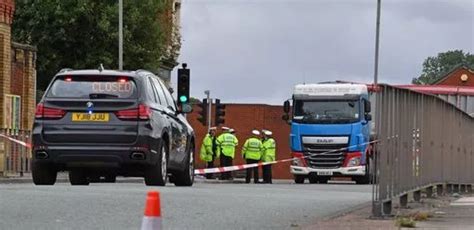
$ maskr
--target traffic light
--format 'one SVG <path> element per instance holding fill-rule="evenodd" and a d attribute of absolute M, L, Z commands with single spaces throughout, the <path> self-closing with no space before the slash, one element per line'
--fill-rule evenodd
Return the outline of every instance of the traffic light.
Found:
<path fill-rule="evenodd" d="M 208 111 L 208 103 L 207 99 L 203 99 L 202 101 L 203 102 L 197 105 L 201 108 L 201 111 L 199 111 L 199 116 L 197 120 L 203 124 L 205 126 L 207 125 Z"/>
<path fill-rule="evenodd" d="M 224 124 L 225 122 L 224 115 L 225 117 L 225 105 L 220 103 L 220 99 L 216 99 L 215 104 L 215 116 L 214 118 L 215 122 L 215 126 L 219 126 L 220 124 Z"/>
<path fill-rule="evenodd" d="M 177 74 L 177 87 L 178 91 L 177 96 L 177 100 L 179 105 L 184 104 L 189 102 L 190 86 L 190 69 L 187 69 L 187 63 L 183 63 L 181 69 L 178 69 Z"/>

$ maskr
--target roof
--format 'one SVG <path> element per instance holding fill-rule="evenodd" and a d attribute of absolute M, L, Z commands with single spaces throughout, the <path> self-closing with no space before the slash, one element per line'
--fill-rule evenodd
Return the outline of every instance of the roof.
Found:
<path fill-rule="evenodd" d="M 422 93 L 432 94 L 451 95 L 465 95 L 474 96 L 474 87 L 465 86 L 461 86 L 439 85 L 397 85 L 394 87 L 405 88 L 403 89 L 408 89 Z"/>
<path fill-rule="evenodd" d="M 295 86 L 293 91 L 294 95 L 298 95 L 321 96 L 335 96 L 354 95 L 367 94 L 367 86 L 364 84 L 345 84 L 339 83 L 333 84 L 329 84 L 323 83 L 325 84 L 299 84 Z"/>
<path fill-rule="evenodd" d="M 460 69 L 465 69 L 470 72 L 474 74 L 474 70 L 473 70 L 465 65 L 463 64 L 459 64 L 442 74 L 441 75 L 438 79 L 432 82 L 431 85 L 435 85 L 440 83 L 450 77 L 451 74 L 456 71 Z"/>
<path fill-rule="evenodd" d="M 126 77 L 132 76 L 136 76 L 141 72 L 153 74 L 151 72 L 144 70 L 129 71 L 109 70 L 105 69 L 101 71 L 97 69 L 87 69 L 81 70 L 65 69 L 60 70 L 57 75 L 94 75 L 115 76 L 128 76 Z"/>

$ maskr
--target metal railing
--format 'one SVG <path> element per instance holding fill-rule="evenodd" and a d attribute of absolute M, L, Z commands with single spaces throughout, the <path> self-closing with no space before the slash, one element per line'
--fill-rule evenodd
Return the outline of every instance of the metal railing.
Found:
<path fill-rule="evenodd" d="M 31 151 L 26 147 L 22 145 L 7 139 L 8 138 L 0 137 L 0 158 L 1 156 L 0 162 L 3 165 L 0 165 L 0 176 L 23 176 L 23 173 L 29 173 L 31 170 L 30 166 L 31 156 Z M 20 130 L 4 129 L 0 129 L 0 133 L 11 138 L 18 140 L 23 142 L 30 143 L 31 136 L 31 132 L 28 130 Z"/>
<path fill-rule="evenodd" d="M 419 201 L 421 197 L 421 190 L 426 189 L 427 196 L 431 196 L 435 187 L 440 195 L 446 186 L 450 191 L 462 189 L 472 191 L 474 158 L 473 154 L 474 140 L 474 119 L 451 104 L 437 97 L 408 90 L 393 87 L 386 85 L 381 85 L 377 93 L 376 108 L 376 128 L 379 141 L 376 145 L 376 178 L 377 184 L 374 185 L 373 216 L 391 215 L 392 200 L 400 197 L 400 206 L 406 206 L 408 194 L 413 192 L 414 201 Z"/>

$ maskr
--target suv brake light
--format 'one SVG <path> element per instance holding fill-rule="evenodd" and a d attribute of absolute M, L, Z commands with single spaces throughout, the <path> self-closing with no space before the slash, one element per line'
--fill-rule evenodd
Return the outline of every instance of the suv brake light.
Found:
<path fill-rule="evenodd" d="M 151 116 L 151 110 L 148 106 L 140 104 L 138 108 L 123 110 L 115 112 L 115 114 L 119 119 L 126 120 L 149 120 Z"/>
<path fill-rule="evenodd" d="M 54 119 L 58 119 L 62 118 L 65 114 L 65 111 L 61 109 L 52 108 L 44 107 L 44 105 L 43 103 L 39 103 L 37 107 L 35 113 L 35 118 L 39 118 Z"/>

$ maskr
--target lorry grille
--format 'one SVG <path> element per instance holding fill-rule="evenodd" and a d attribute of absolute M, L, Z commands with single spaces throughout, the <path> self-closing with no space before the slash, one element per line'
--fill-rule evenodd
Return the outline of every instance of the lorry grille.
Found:
<path fill-rule="evenodd" d="M 344 162 L 346 149 L 340 151 L 340 149 L 349 147 L 347 144 L 319 145 L 321 144 L 303 144 L 304 153 L 306 157 L 307 155 L 306 161 L 309 167 L 314 168 L 338 168 L 342 166 Z M 329 153 L 325 153 L 329 151 L 333 151 Z"/>

